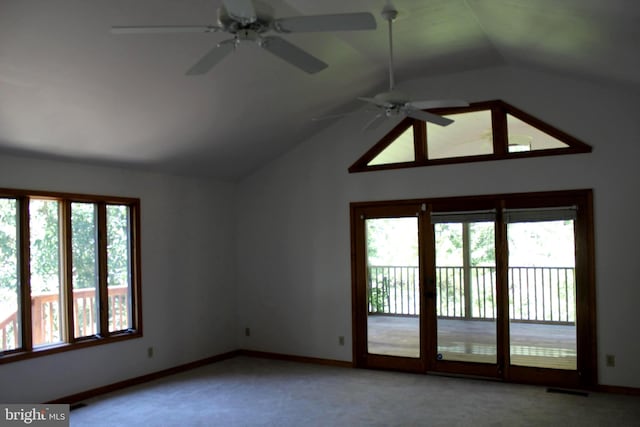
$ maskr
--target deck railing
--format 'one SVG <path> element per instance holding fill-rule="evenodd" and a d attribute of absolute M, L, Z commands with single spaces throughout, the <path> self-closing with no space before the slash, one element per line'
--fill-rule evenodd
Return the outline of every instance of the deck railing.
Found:
<path fill-rule="evenodd" d="M 31 316 L 33 320 L 32 325 L 32 337 L 34 345 L 60 342 L 59 314 L 60 306 L 58 293 L 43 293 L 32 296 Z M 74 337 L 80 337 L 96 335 L 99 316 L 96 306 L 96 291 L 92 288 L 73 290 L 74 310 Z M 128 290 L 127 286 L 108 287 L 108 295 L 110 311 L 108 320 L 109 330 L 114 331 L 128 329 L 128 311 L 127 304 Z M 0 322 L 0 351 L 19 348 L 19 330 L 18 313 L 14 312 Z"/>
<path fill-rule="evenodd" d="M 508 267 L 510 319 L 518 321 L 564 323 L 575 323 L 575 269 L 571 267 Z M 496 274 L 495 267 L 456 267 L 436 267 L 436 308 L 438 317 L 476 319 L 496 319 Z M 419 315 L 419 284 L 418 267 L 410 266 L 369 266 L 369 310 L 370 314 Z"/>

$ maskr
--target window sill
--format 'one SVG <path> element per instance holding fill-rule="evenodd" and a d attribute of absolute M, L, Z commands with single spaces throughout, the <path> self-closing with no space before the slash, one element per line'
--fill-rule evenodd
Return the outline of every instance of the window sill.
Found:
<path fill-rule="evenodd" d="M 138 330 L 128 330 L 112 333 L 107 337 L 95 336 L 79 338 L 74 343 L 61 343 L 42 346 L 29 351 L 20 350 L 20 349 L 7 351 L 0 355 L 0 365 L 8 363 L 70 351 L 101 345 L 142 337 L 142 332 Z"/>

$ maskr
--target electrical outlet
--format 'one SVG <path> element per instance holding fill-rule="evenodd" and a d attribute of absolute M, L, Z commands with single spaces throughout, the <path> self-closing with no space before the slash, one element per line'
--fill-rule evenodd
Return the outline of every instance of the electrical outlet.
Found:
<path fill-rule="evenodd" d="M 339 336 L 338 338 L 338 342 L 340 346 L 344 346 L 344 336 Z"/>
<path fill-rule="evenodd" d="M 246 327 L 245 330 L 245 336 L 248 337 L 251 335 L 251 332 L 249 327 Z"/>
<path fill-rule="evenodd" d="M 154 354 L 154 348 L 150 346 L 150 347 L 147 348 L 147 354 L 148 358 L 153 358 Z"/>
<path fill-rule="evenodd" d="M 608 354 L 605 356 L 606 362 L 606 366 L 609 367 L 615 367 L 615 355 Z"/>

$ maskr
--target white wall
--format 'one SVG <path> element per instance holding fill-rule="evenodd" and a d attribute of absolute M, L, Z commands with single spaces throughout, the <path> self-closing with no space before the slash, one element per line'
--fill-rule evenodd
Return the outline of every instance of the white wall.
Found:
<path fill-rule="evenodd" d="M 241 348 L 340 360 L 351 361 L 351 289 L 349 223 L 349 202 L 361 201 L 593 188 L 595 202 L 598 350 L 599 380 L 601 384 L 640 387 L 640 338 L 637 331 L 637 307 L 640 302 L 640 264 L 637 258 L 640 228 L 633 222 L 640 207 L 640 198 L 637 186 L 640 181 L 640 104 L 638 96 L 542 73 L 510 68 L 495 68 L 409 83 L 400 87 L 417 99 L 461 98 L 473 101 L 501 99 L 567 132 L 593 146 L 591 154 L 476 163 L 354 174 L 347 174 L 347 168 L 390 128 L 390 124 L 368 134 L 359 131 L 367 119 L 366 115 L 345 118 L 239 183 L 237 210 L 238 339 Z M 616 354 L 616 368 L 604 367 L 604 354 Z M 346 336 L 346 346 L 338 346 L 339 335 Z M 243 327 L 251 327 L 251 337 L 242 335 Z"/>
<path fill-rule="evenodd" d="M 233 185 L 217 182 L 59 162 L 38 160 L 0 155 L 0 187 L 136 197 L 141 198 L 143 338 L 131 340 L 0 365 L 0 402 L 41 402 L 179 365 L 236 349 L 235 322 L 235 289 L 233 241 Z M 147 358 L 147 349 L 153 345 L 155 352 L 153 359 Z"/>

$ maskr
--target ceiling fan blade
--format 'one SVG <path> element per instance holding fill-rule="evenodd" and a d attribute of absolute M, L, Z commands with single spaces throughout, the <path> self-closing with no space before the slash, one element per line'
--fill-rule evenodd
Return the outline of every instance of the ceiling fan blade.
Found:
<path fill-rule="evenodd" d="M 116 34 L 140 34 L 185 33 L 207 33 L 220 31 L 222 28 L 215 26 L 113 26 L 111 29 L 111 33 Z"/>
<path fill-rule="evenodd" d="M 359 97 L 356 99 L 366 102 L 382 107 L 389 108 L 393 107 L 393 104 L 387 101 L 385 101 L 375 98 L 363 97 Z"/>
<path fill-rule="evenodd" d="M 405 110 L 405 114 L 410 117 L 419 120 L 436 124 L 442 126 L 446 126 L 454 122 L 452 119 L 451 119 L 427 112 L 418 110 L 408 109 L 410 110 Z"/>
<path fill-rule="evenodd" d="M 233 51 L 235 46 L 232 39 L 225 42 L 222 42 L 212 49 L 206 54 L 194 65 L 187 71 L 186 75 L 201 75 L 206 73 L 211 70 L 214 66 L 230 53 Z"/>
<path fill-rule="evenodd" d="M 376 129 L 386 118 L 386 116 L 382 113 L 378 113 L 368 122 L 364 126 L 361 131 L 364 132 L 364 131 Z"/>
<path fill-rule="evenodd" d="M 229 15 L 234 19 L 244 24 L 252 23 L 257 20 L 257 16 L 253 4 L 251 0 L 223 0 L 224 7 Z"/>
<path fill-rule="evenodd" d="M 262 47 L 271 53 L 310 74 L 316 73 L 322 70 L 328 66 L 327 64 L 287 41 L 279 37 L 273 36 L 263 38 L 260 46 Z"/>
<path fill-rule="evenodd" d="M 423 110 L 424 109 L 442 108 L 459 107 L 465 107 L 470 106 L 468 102 L 461 100 L 429 100 L 425 101 L 411 101 L 406 104 L 413 109 Z"/>
<path fill-rule="evenodd" d="M 371 30 L 376 29 L 376 22 L 372 14 L 366 12 L 361 13 L 336 14 L 328 15 L 302 16 L 278 19 L 274 21 L 274 29 L 279 32 L 289 33 L 292 32 L 316 32 L 339 31 Z"/>

